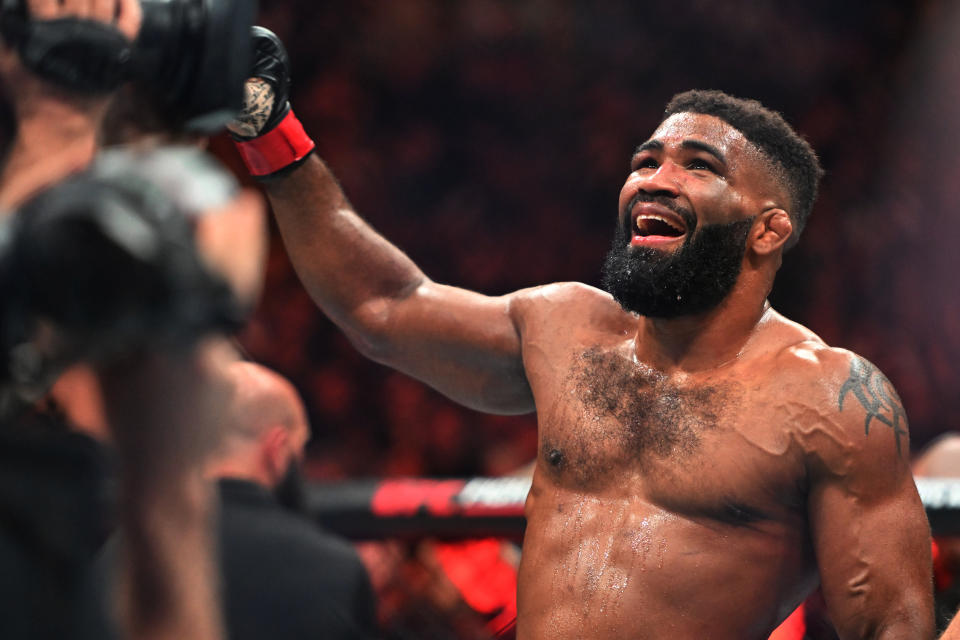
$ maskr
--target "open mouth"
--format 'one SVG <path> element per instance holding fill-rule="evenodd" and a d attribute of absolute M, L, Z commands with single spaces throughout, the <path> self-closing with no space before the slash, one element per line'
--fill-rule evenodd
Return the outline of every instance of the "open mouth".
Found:
<path fill-rule="evenodd" d="M 663 216 L 647 214 L 641 214 L 634 219 L 634 234 L 641 237 L 657 236 L 675 238 L 684 235 L 685 229 L 681 226 Z"/>

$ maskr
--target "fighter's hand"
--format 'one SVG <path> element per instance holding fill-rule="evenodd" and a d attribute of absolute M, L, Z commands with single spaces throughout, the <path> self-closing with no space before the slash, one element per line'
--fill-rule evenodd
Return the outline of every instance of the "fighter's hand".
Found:
<path fill-rule="evenodd" d="M 292 112 L 288 99 L 290 82 L 289 59 L 281 41 L 273 32 L 255 25 L 251 31 L 253 59 L 251 73 L 246 83 L 244 106 L 237 118 L 227 126 L 247 167 L 256 178 L 269 178 L 282 174 L 300 165 L 315 147 Z"/>
<path fill-rule="evenodd" d="M 260 26 L 254 26 L 251 31 L 252 43 L 252 59 L 251 75 L 246 82 L 244 104 L 241 112 L 236 119 L 227 125 L 228 129 L 237 140 L 249 140 L 269 131 L 275 127 L 289 111 L 288 93 L 290 80 L 288 56 L 282 43 L 274 33 Z"/>

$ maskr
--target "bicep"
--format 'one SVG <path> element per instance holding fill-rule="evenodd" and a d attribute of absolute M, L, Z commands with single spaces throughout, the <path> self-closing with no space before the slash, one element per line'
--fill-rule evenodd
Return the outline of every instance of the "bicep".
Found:
<path fill-rule="evenodd" d="M 883 631 L 902 627 L 911 631 L 894 637 L 928 638 L 932 630 L 932 599 L 930 535 L 923 507 L 908 470 L 904 467 L 886 471 L 895 477 L 877 479 L 877 488 L 850 482 L 848 477 L 822 482 L 811 491 L 809 506 L 812 536 L 825 600 L 841 638 L 885 637 Z"/>
<path fill-rule="evenodd" d="M 533 398 L 523 367 L 520 319 L 514 305 L 518 294 L 494 297 L 426 280 L 402 299 L 373 299 L 356 311 L 365 330 L 350 337 L 367 356 L 423 381 L 454 400 L 474 409 L 498 413 L 524 413 L 533 410 Z"/>
<path fill-rule="evenodd" d="M 891 383 L 873 365 L 858 356 L 843 360 L 845 378 L 837 390 L 833 429 L 839 435 L 836 446 L 820 448 L 811 469 L 811 488 L 808 510 L 824 597 L 841 638 L 926 638 L 933 634 L 931 544 L 928 522 L 908 464 L 909 437 L 904 409 Z"/>
<path fill-rule="evenodd" d="M 842 638 L 930 638 L 933 633 L 931 543 L 929 525 L 909 467 L 909 435 L 905 412 L 893 385 L 875 366 L 858 356 L 843 359 L 845 378 L 837 393 L 837 426 L 845 435 L 846 446 L 823 455 L 833 462 L 812 475 L 809 509 L 812 533 L 826 602 Z"/>

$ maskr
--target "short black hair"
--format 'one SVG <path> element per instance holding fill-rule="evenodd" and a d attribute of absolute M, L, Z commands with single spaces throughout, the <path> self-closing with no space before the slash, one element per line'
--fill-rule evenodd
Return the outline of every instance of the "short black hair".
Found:
<path fill-rule="evenodd" d="M 759 101 L 738 98 L 717 90 L 690 90 L 674 96 L 665 108 L 664 120 L 677 113 L 697 113 L 718 117 L 742 133 L 744 137 L 761 150 L 773 164 L 777 178 L 786 189 L 791 200 L 790 214 L 793 224 L 794 232 L 785 247 L 790 248 L 796 244 L 813 208 L 823 170 L 813 148 L 785 120 L 780 113 L 766 108 Z"/>

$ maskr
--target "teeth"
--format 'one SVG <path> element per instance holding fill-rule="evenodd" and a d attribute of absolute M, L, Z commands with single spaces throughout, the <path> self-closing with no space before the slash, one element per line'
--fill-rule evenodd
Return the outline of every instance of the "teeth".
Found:
<path fill-rule="evenodd" d="M 656 220 L 663 223 L 682 234 L 683 233 L 683 229 L 671 221 L 664 217 L 653 214 L 646 214 L 638 216 L 635 220 L 635 224 L 639 230 L 640 228 L 640 220 Z"/>

